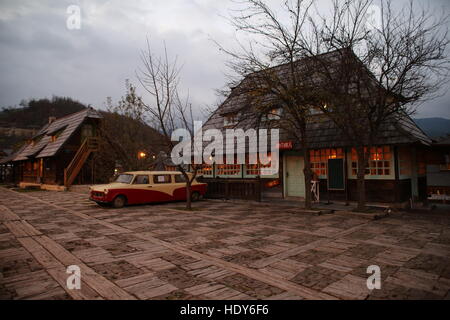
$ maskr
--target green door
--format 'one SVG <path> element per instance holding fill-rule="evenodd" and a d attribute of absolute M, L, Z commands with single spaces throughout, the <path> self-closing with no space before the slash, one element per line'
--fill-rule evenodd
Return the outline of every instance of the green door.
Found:
<path fill-rule="evenodd" d="M 287 188 L 286 192 L 287 196 L 301 197 L 305 197 L 305 187 L 303 170 L 304 168 L 304 162 L 302 156 L 287 156 L 286 161 L 286 188 Z"/>

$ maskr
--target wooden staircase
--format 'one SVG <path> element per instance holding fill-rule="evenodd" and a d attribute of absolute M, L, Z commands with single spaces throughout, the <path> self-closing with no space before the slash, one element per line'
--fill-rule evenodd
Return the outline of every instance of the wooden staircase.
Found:
<path fill-rule="evenodd" d="M 68 166 L 64 170 L 64 186 L 69 189 L 81 169 L 91 153 L 97 151 L 99 142 L 97 137 L 87 137 L 84 141 L 80 147 L 72 160 Z"/>

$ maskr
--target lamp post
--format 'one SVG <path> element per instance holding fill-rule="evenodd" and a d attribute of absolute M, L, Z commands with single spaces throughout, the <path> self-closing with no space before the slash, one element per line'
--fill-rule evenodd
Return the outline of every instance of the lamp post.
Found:
<path fill-rule="evenodd" d="M 139 153 L 138 151 L 138 159 L 140 160 L 145 159 L 147 155 L 144 151 L 140 151 Z"/>

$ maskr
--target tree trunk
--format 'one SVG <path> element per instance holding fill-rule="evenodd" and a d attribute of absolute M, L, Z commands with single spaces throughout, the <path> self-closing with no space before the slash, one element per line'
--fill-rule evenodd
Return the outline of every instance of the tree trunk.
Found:
<path fill-rule="evenodd" d="M 300 128 L 302 141 L 301 142 L 304 161 L 304 168 L 305 192 L 305 209 L 309 209 L 308 210 L 312 208 L 311 198 L 311 181 L 312 177 L 311 172 L 311 168 L 309 155 L 308 144 L 306 136 L 306 124 L 303 124 Z"/>
<path fill-rule="evenodd" d="M 303 148 L 304 165 L 304 169 L 305 191 L 305 209 L 311 209 L 312 207 L 311 184 L 311 181 L 312 177 L 311 172 L 311 168 L 309 155 L 309 151 L 305 148 Z"/>
<path fill-rule="evenodd" d="M 188 178 L 186 184 L 186 209 L 188 210 L 192 210 L 192 206 L 191 191 L 191 183 Z"/>
<path fill-rule="evenodd" d="M 358 199 L 357 210 L 362 211 L 366 210 L 366 200 L 365 183 L 366 157 L 364 149 L 364 147 L 357 147 L 356 151 L 357 151 L 358 162 L 357 175 L 357 179 Z"/>

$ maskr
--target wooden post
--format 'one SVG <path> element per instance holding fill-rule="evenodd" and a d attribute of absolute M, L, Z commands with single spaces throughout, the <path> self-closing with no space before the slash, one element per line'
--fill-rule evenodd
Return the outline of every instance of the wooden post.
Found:
<path fill-rule="evenodd" d="M 417 151 L 415 147 L 410 148 L 412 152 L 411 167 L 411 195 L 414 202 L 419 196 L 418 183 L 418 174 L 417 155 Z"/>
<path fill-rule="evenodd" d="M 348 206 L 349 204 L 349 195 L 348 176 L 348 161 L 347 148 L 343 148 L 344 156 L 344 165 L 345 183 L 345 197 L 346 201 L 345 205 Z"/>
<path fill-rule="evenodd" d="M 94 179 L 94 155 L 92 155 L 91 164 L 91 184 L 95 184 Z"/>
<path fill-rule="evenodd" d="M 258 178 L 258 182 L 257 187 L 258 185 L 257 192 L 257 201 L 260 202 L 262 201 L 262 180 L 259 175 Z"/>
<path fill-rule="evenodd" d="M 225 181 L 225 199 L 228 200 L 229 198 L 229 183 L 227 178 Z"/>

